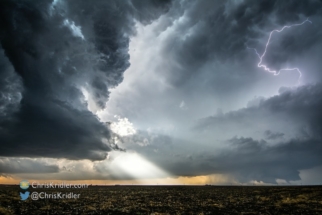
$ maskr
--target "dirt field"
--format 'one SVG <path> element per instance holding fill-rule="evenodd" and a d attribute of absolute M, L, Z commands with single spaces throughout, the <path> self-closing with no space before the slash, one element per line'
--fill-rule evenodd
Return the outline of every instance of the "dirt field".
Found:
<path fill-rule="evenodd" d="M 57 192 L 80 194 L 79 199 L 46 199 L 32 200 L 31 197 L 24 201 L 20 200 L 19 192 L 23 191 L 17 186 L 6 186 L 2 185 L 0 188 L 0 214 L 147 214 L 243 214 L 311 214 L 322 214 L 322 186 L 282 186 L 269 187 L 249 186 L 154 186 L 93 186 L 88 188 L 78 189 L 27 189 L 30 193 L 34 192 L 59 193 Z"/>

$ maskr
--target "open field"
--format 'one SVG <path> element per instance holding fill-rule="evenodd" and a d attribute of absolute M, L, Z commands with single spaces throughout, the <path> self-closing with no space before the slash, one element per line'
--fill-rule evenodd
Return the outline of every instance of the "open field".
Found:
<path fill-rule="evenodd" d="M 8 186 L 2 185 L 0 188 L 0 214 L 155 214 L 254 214 L 311 214 L 322 214 L 322 186 L 269 186 L 265 187 L 261 186 L 92 186 L 88 188 L 78 189 L 35 189 L 29 188 L 29 193 L 36 192 L 56 193 L 58 192 L 67 193 L 72 192 L 80 195 L 79 199 L 40 199 L 36 201 L 29 198 L 25 201 L 20 200 L 19 192 L 22 190 L 17 186 Z"/>

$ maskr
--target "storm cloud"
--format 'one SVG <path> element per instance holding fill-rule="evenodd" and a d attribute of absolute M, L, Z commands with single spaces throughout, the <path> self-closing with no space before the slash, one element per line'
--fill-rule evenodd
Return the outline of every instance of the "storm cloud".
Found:
<path fill-rule="evenodd" d="M 149 160 L 157 164 L 165 170 L 176 176 L 186 176 L 220 174 L 226 174 L 232 176 L 240 182 L 244 183 L 254 180 L 275 183 L 278 178 L 289 182 L 300 180 L 300 171 L 318 167 L 322 165 L 321 152 L 322 154 L 322 117 L 321 113 L 322 103 L 320 96 L 322 92 L 322 84 L 307 85 L 295 88 L 281 89 L 280 94 L 269 98 L 261 98 L 257 104 L 231 112 L 217 114 L 213 116 L 201 119 L 192 127 L 185 131 L 186 136 L 181 138 L 145 132 L 139 132 L 123 139 L 127 149 L 138 151 Z"/>
<path fill-rule="evenodd" d="M 133 45 L 133 64 L 129 69 L 128 79 L 117 88 L 109 103 L 109 112 L 128 117 L 139 129 L 152 131 L 152 133 L 139 133 L 125 144 L 128 149 L 138 151 L 148 159 L 174 175 L 190 176 L 223 173 L 232 175 L 240 181 L 260 180 L 272 183 L 278 178 L 290 181 L 299 179 L 299 170 L 313 168 L 322 164 L 318 156 L 321 151 L 321 100 L 321 63 L 317 56 L 321 55 L 321 27 L 322 22 L 320 14 L 322 6 L 320 1 L 309 1 L 304 4 L 293 1 L 222 1 L 218 2 L 200 1 L 174 2 L 168 13 L 163 15 L 149 26 L 138 28 L 144 43 L 138 39 Z M 279 76 L 275 76 L 257 67 L 258 58 L 255 52 L 246 47 L 256 48 L 259 53 L 263 52 L 270 32 L 283 26 L 302 22 L 308 18 L 311 22 L 273 35 L 264 63 L 277 70 L 286 67 L 298 67 L 302 72 L 302 77 L 295 71 L 284 71 Z M 168 140 L 157 143 L 149 136 L 158 136 L 166 135 Z M 148 144 L 133 144 L 133 139 L 150 140 Z M 304 159 L 303 163 L 298 163 L 292 154 L 296 154 Z M 102 118 L 110 116 L 102 114 Z M 139 72 L 142 67 L 145 72 Z M 121 104 L 127 104 L 124 108 Z"/>
<path fill-rule="evenodd" d="M 57 173 L 59 170 L 58 165 L 48 164 L 42 160 L 42 161 L 23 158 L 15 159 L 17 158 L 1 158 L 0 161 L 0 172 L 5 174 L 20 173 Z"/>
<path fill-rule="evenodd" d="M 0 140 L 1 172 L 8 174 L 21 173 L 28 174 L 29 166 L 38 166 L 41 172 L 51 172 L 58 178 L 81 179 L 84 172 L 86 179 L 132 179 L 162 177 L 196 176 L 217 174 L 244 183 L 256 180 L 268 183 L 299 181 L 304 177 L 301 173 L 315 171 L 321 167 L 322 133 L 322 77 L 321 73 L 322 39 L 322 2 L 314 0 L 305 1 L 237 0 L 226 1 L 154 0 L 102 1 L 57 0 L 13 1 L 6 0 L 0 2 Z M 274 70 L 297 67 L 301 72 L 301 77 L 296 70 L 283 71 L 277 76 L 258 67 L 259 58 L 254 49 L 260 54 L 264 51 L 271 32 L 284 26 L 304 23 L 273 34 L 262 63 Z M 159 173 L 152 175 L 139 168 L 140 162 Z M 50 163 L 42 165 L 38 161 L 28 160 L 35 158 L 53 159 Z M 18 164 L 19 159 L 27 159 L 29 163 L 25 166 Z M 12 170 L 4 167 L 12 161 Z"/>
<path fill-rule="evenodd" d="M 118 85 L 123 80 L 123 72 L 130 66 L 128 53 L 129 37 L 135 33 L 133 22 L 136 17 L 147 23 L 166 10 L 166 3 L 156 1 L 143 5 L 136 1 L 130 2 L 116 1 L 112 2 L 98 1 L 94 4 L 84 1 L 61 1 L 1 1 L 0 33 L 1 47 L 1 79 L 0 146 L 1 156 L 37 156 L 64 157 L 72 159 L 78 159 L 87 158 L 95 160 L 104 159 L 111 148 L 108 141 L 111 133 L 107 127 L 99 121 L 97 117 L 87 109 L 88 102 L 93 102 L 97 109 L 104 108 L 109 96 L 109 89 Z M 84 91 L 89 93 L 90 98 L 85 98 Z M 146 14 L 151 8 L 156 12 Z"/>
<path fill-rule="evenodd" d="M 197 130 L 201 131 L 206 135 L 210 133 L 215 136 L 222 132 L 226 131 L 227 136 L 231 135 L 235 137 L 225 142 L 230 147 L 223 151 L 221 155 L 214 156 L 212 161 L 215 165 L 214 170 L 215 172 L 219 171 L 238 172 L 240 178 L 247 176 L 248 180 L 252 179 L 274 182 L 276 178 L 282 178 L 288 180 L 299 180 L 298 170 L 307 169 L 322 165 L 322 160 L 319 155 L 322 153 L 322 141 L 321 137 L 322 129 L 322 117 L 320 109 L 322 108 L 322 101 L 319 97 L 322 92 L 322 84 L 304 86 L 294 89 L 285 90 L 281 94 L 265 100 L 261 101 L 258 106 L 245 108 L 240 110 L 231 112 L 218 116 L 209 117 L 201 120 L 196 127 Z M 247 134 L 257 138 L 246 137 L 242 137 Z"/>

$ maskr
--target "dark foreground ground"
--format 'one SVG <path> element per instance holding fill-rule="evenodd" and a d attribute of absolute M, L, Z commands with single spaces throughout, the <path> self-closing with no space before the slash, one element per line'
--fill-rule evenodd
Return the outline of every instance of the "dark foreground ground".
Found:
<path fill-rule="evenodd" d="M 111 186 L 101 187 L 97 186 L 81 189 L 29 189 L 30 193 L 44 191 L 48 193 L 65 192 L 72 192 L 80 195 L 80 199 L 40 199 L 36 201 L 30 199 L 30 197 L 25 201 L 20 200 L 19 193 L 21 189 L 17 186 L 0 186 L 0 214 L 147 214 L 242 214 L 279 214 L 322 214 L 322 186 L 292 186 L 287 187 L 277 186 L 273 187 L 245 186 L 139 186 Z"/>

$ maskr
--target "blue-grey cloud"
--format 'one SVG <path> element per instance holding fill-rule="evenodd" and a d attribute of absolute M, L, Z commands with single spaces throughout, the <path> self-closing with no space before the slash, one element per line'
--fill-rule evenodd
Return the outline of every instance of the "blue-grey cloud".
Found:
<path fill-rule="evenodd" d="M 109 143 L 110 131 L 96 116 L 87 109 L 87 100 L 82 91 L 87 91 L 97 108 L 103 108 L 109 97 L 109 89 L 118 85 L 123 79 L 123 73 L 129 66 L 129 56 L 128 51 L 129 37 L 135 33 L 134 22 L 136 18 L 147 23 L 156 18 L 166 10 L 168 2 L 154 1 L 143 5 L 136 1 L 98 1 L 94 3 L 87 1 L 0 1 L 0 34 L 1 50 L 0 57 L 1 68 L 0 125 L 0 156 L 63 157 L 71 159 L 81 159 L 86 158 L 94 160 L 105 159 L 107 152 L 113 148 Z M 148 14 L 150 8 L 154 13 Z"/>

